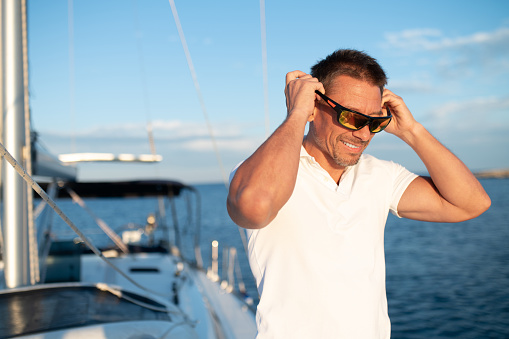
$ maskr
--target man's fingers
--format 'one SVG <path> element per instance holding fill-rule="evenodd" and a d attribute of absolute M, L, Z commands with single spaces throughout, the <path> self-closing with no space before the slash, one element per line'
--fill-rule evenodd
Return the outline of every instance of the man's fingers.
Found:
<path fill-rule="evenodd" d="M 323 94 L 325 94 L 325 89 L 322 83 L 320 81 L 316 89 L 317 90 Z M 321 99 L 321 97 L 317 94 L 315 94 L 317 98 L 317 99 Z"/>
<path fill-rule="evenodd" d="M 286 84 L 287 84 L 291 81 L 295 80 L 296 79 L 304 76 L 307 75 L 306 73 L 299 70 L 297 70 L 287 73 L 286 78 Z"/>
<path fill-rule="evenodd" d="M 298 79 L 303 80 L 309 80 L 314 82 L 318 82 L 318 79 L 317 79 L 306 73 L 298 70 L 295 71 L 287 73 L 286 78 L 286 84 L 287 86 L 290 82 Z"/>

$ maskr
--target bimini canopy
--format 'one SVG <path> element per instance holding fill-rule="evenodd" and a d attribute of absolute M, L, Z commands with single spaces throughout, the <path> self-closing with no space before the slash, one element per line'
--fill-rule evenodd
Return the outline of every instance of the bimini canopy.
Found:
<path fill-rule="evenodd" d="M 162 180 L 147 180 L 143 181 L 104 182 L 67 182 L 59 186 L 65 189 L 60 189 L 58 193 L 59 197 L 70 197 L 65 187 L 67 187 L 82 197 L 133 197 L 156 196 L 178 196 L 183 189 L 194 190 L 191 186 L 188 186 L 176 181 Z M 41 187 L 46 190 L 48 183 L 40 183 Z"/>

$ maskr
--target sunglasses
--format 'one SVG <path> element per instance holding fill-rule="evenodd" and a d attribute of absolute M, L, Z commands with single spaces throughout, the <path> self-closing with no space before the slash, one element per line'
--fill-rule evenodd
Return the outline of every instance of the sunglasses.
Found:
<path fill-rule="evenodd" d="M 388 126 L 392 118 L 392 116 L 389 109 L 387 108 L 388 116 L 378 117 L 372 117 L 352 110 L 342 106 L 317 90 L 314 92 L 317 94 L 331 106 L 337 113 L 337 120 L 339 124 L 348 129 L 356 131 L 361 129 L 367 125 L 369 125 L 370 132 L 375 133 L 381 132 L 383 130 Z"/>

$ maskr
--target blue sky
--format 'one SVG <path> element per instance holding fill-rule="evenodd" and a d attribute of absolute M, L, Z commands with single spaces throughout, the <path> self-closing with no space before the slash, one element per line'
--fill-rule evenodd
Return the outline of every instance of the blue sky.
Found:
<path fill-rule="evenodd" d="M 68 2 L 63 0 L 41 1 L 29 0 L 29 45 L 32 122 L 46 147 L 55 153 L 84 152 L 150 153 L 146 127 L 148 119 L 152 123 L 157 152 L 165 158 L 159 165 L 91 164 L 80 167 L 80 179 L 127 179 L 152 177 L 182 180 L 189 183 L 220 182 L 223 176 L 217 161 L 168 1 L 144 0 L 133 1 L 75 0 L 72 5 L 72 41 L 69 32 Z M 297 69 L 307 72 L 314 63 L 338 48 L 353 48 L 363 50 L 379 60 L 389 76 L 388 88 L 403 97 L 416 118 L 473 170 L 509 167 L 509 1 L 320 1 L 270 1 L 265 2 L 266 18 L 270 132 L 285 118 L 284 77 L 287 72 Z M 254 151 L 266 137 L 259 1 L 177 1 L 176 4 L 224 168 L 226 172 Z M 395 161 L 418 173 L 425 173 L 425 169 L 411 149 L 392 135 L 380 132 L 366 151 L 380 158 Z"/>

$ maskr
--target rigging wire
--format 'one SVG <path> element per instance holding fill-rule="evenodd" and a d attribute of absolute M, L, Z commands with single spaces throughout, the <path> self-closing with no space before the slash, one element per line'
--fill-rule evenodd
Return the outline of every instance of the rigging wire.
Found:
<path fill-rule="evenodd" d="M 262 60 L 263 78 L 264 100 L 265 122 L 265 130 L 266 138 L 268 138 L 270 133 L 270 123 L 269 104 L 268 81 L 267 51 L 266 32 L 265 4 L 265 0 L 260 0 L 260 15 L 261 37 Z"/>
<path fill-rule="evenodd" d="M 191 57 L 187 43 L 184 34 L 177 11 L 174 0 L 169 0 L 173 16 L 184 51 L 188 65 L 194 84 L 195 88 L 201 107 L 202 111 L 208 130 L 216 157 L 217 160 L 220 167 L 221 173 L 225 187 L 228 188 L 228 177 L 224 168 L 219 151 L 210 120 L 207 111 L 202 93 L 199 84 L 197 76 Z"/>
<path fill-rule="evenodd" d="M 25 122 L 25 139 L 24 156 L 23 156 L 27 173 L 32 174 L 32 162 L 31 151 L 32 153 L 30 114 L 29 93 L 28 60 L 28 48 L 27 25 L 27 13 L 26 0 L 21 0 L 21 7 L 22 41 L 23 75 L 24 120 Z M 28 236 L 30 271 L 30 280 L 32 285 L 36 284 L 40 279 L 40 274 L 37 237 L 34 223 L 33 204 L 33 196 L 31 188 L 27 184 L 26 188 L 27 194 L 25 203 L 27 212 L 26 218 L 28 229 Z"/>
<path fill-rule="evenodd" d="M 0 119 L 0 142 L 2 143 L 4 142 L 3 138 L 4 122 L 4 118 L 5 120 L 3 105 L 4 105 L 3 100 L 3 85 L 4 87 L 3 80 L 3 43 L 0 43 L 0 76 L 1 74 L 0 81 L 0 110 L 1 114 Z M 4 248 L 3 229 L 2 224 L 3 218 L 0 218 L 0 255 L 4 256 L 3 255 Z M 2 187 L 3 173 L 3 163 L 0 163 L 0 187 Z M 0 17 L 3 21 L 3 1 L 0 1 Z M 0 37 L 4 36 L 3 35 L 3 25 L 4 24 L 0 23 Z M 0 190 L 0 202 L 3 202 L 3 190 Z"/>
<path fill-rule="evenodd" d="M 144 65 L 144 60 L 143 56 L 144 54 L 142 40 L 142 34 L 139 23 L 138 10 L 137 5 L 137 1 L 133 0 L 133 17 L 136 41 L 139 68 L 140 76 L 140 80 L 142 88 L 143 100 L 146 118 L 146 126 L 151 154 L 156 155 L 156 150 L 153 133 L 153 129 L 151 117 L 151 110 L 149 97 L 147 89 L 146 72 Z"/>
<path fill-rule="evenodd" d="M 200 88 L 196 73 L 187 44 L 177 11 L 174 0 L 169 0 L 172 12 L 178 31 L 181 43 L 183 47 L 188 65 L 201 106 L 204 117 L 206 121 L 209 133 L 217 160 L 219 164 L 224 184 L 228 191 L 229 181 L 221 159 L 210 121 L 208 115 L 203 97 Z M 248 248 L 246 236 L 242 229 L 238 227 L 245 253 L 248 253 Z M 268 98 L 266 101 L 267 112 L 268 110 Z M 265 21 L 265 16 L 263 13 L 263 24 Z M 264 14 L 264 5 L 261 10 Z M 263 27 L 262 32 L 266 31 Z"/>
<path fill-rule="evenodd" d="M 68 45 L 69 67 L 69 108 L 71 120 L 71 153 L 76 153 L 77 148 L 76 145 L 76 125 L 75 102 L 75 71 L 74 48 L 74 33 L 73 0 L 68 0 Z"/>
<path fill-rule="evenodd" d="M 38 238 L 38 245 L 40 242 L 39 251 L 39 261 L 42 267 L 40 270 L 40 282 L 45 282 L 46 278 L 47 270 L 48 266 L 46 261 L 49 255 L 50 248 L 52 243 L 52 237 L 53 219 L 54 213 L 51 213 L 50 208 L 43 199 L 37 207 L 34 211 L 34 222 L 38 219 L 42 212 L 45 212 L 41 217 L 39 225 L 41 226 L 36 229 L 39 231 Z M 57 186 L 56 182 L 53 182 L 48 185 L 47 191 L 49 196 L 53 199 L 55 199 L 57 192 Z"/>
<path fill-rule="evenodd" d="M 74 191 L 70 187 L 64 186 L 66 190 L 71 197 L 74 203 L 76 203 L 82 208 L 93 218 L 96 223 L 124 254 L 128 254 L 129 250 L 122 240 L 110 227 L 105 221 L 100 218 L 90 209 L 88 207 L 81 197 Z"/>

